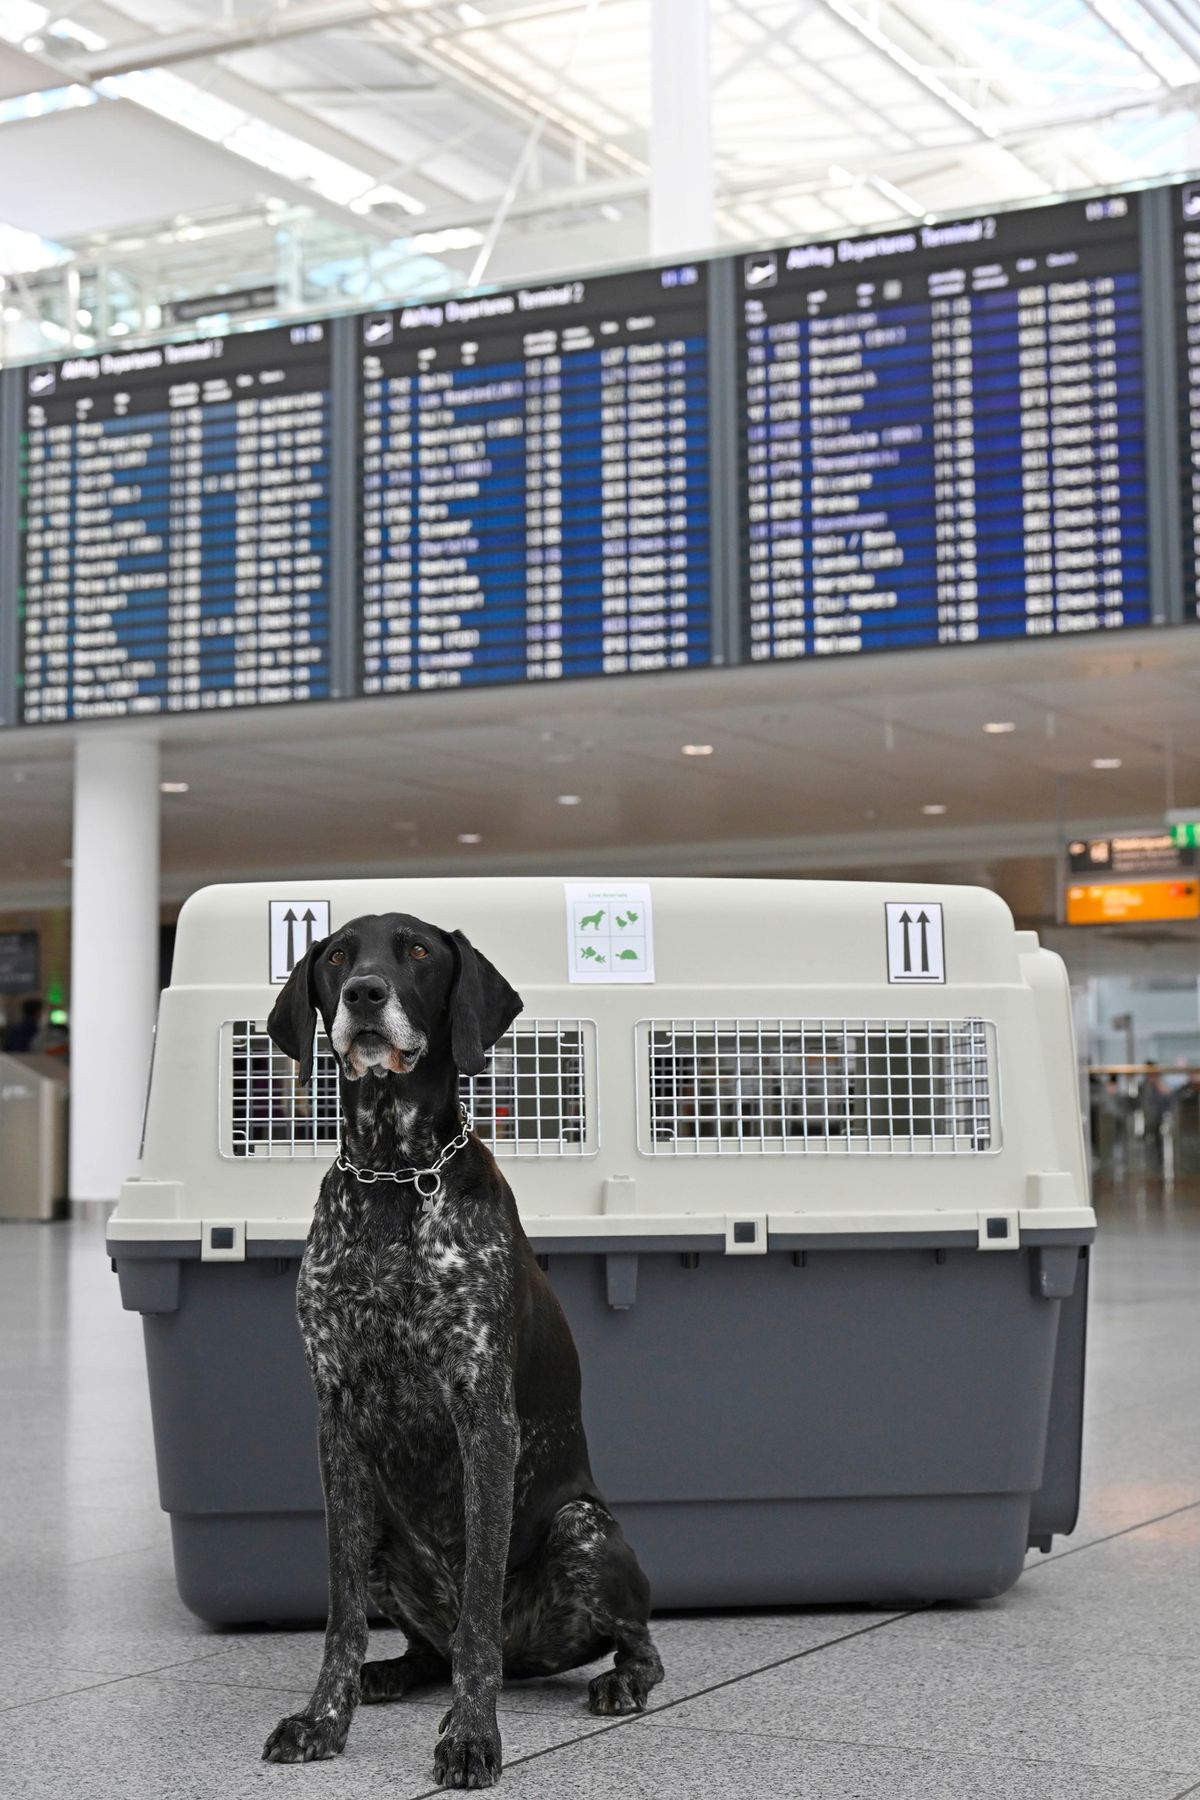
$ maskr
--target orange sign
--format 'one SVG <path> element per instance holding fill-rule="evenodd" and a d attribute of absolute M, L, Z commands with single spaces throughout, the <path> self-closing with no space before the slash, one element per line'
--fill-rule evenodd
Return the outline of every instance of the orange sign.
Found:
<path fill-rule="evenodd" d="M 1096 884 L 1071 884 L 1067 890 L 1066 917 L 1069 925 L 1147 922 L 1200 918 L 1200 881 L 1185 879 Z"/>

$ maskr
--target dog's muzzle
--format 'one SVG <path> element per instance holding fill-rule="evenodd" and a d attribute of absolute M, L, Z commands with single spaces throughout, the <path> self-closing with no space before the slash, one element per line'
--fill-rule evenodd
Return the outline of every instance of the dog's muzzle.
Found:
<path fill-rule="evenodd" d="M 344 1067 L 350 1079 L 360 1079 L 364 1074 L 389 1072 L 408 1075 L 414 1069 L 422 1053 L 420 1047 L 408 1048 L 388 1042 L 381 1034 L 368 1030 L 356 1035 L 342 1059 Z"/>
<path fill-rule="evenodd" d="M 426 1037 L 415 1028 L 394 996 L 389 996 L 374 1017 L 364 1018 L 341 1001 L 331 1030 L 331 1042 L 346 1078 L 355 1081 L 370 1073 L 379 1076 L 387 1073 L 404 1075 L 412 1072 L 427 1047 Z"/>

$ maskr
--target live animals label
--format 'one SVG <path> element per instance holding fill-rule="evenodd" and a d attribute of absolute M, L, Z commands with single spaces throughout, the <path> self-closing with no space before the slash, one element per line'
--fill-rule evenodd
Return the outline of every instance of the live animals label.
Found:
<path fill-rule="evenodd" d="M 578 983 L 650 983 L 654 981 L 651 893 L 648 883 L 610 884 L 565 883 L 569 980 Z"/>

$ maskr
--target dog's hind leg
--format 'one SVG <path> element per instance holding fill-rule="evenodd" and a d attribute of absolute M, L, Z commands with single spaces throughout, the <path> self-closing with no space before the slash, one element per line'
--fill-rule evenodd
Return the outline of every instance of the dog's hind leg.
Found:
<path fill-rule="evenodd" d="M 618 1714 L 644 1711 L 651 1688 L 663 1679 L 664 1669 L 645 1621 L 636 1617 L 613 1619 L 613 1631 L 617 1644 L 613 1668 L 594 1677 L 589 1684 L 589 1710 L 597 1714 Z"/>
<path fill-rule="evenodd" d="M 401 1699 L 419 1687 L 450 1682 L 451 1675 L 450 1662 L 420 1640 L 413 1640 L 404 1654 L 398 1657 L 365 1662 L 360 1673 L 362 1704 L 377 1704 Z"/>
<path fill-rule="evenodd" d="M 443 1634 L 443 1649 L 430 1640 L 438 1638 L 437 1622 L 423 1611 L 414 1588 L 416 1572 L 410 1546 L 401 1538 L 385 1529 L 378 1539 L 372 1557 L 368 1587 L 370 1599 L 387 1620 L 402 1630 L 408 1643 L 404 1655 L 365 1662 L 360 1675 L 362 1703 L 375 1704 L 401 1699 L 418 1687 L 449 1682 L 451 1675 L 447 1636 Z"/>
<path fill-rule="evenodd" d="M 516 1676 L 562 1672 L 593 1660 L 615 1647 L 614 1668 L 595 1677 L 589 1684 L 589 1709 L 600 1714 L 642 1712 L 651 1689 L 663 1678 L 663 1667 L 648 1630 L 650 1592 L 647 1580 L 615 1519 L 599 1502 L 583 1499 L 565 1503 L 552 1520 L 542 1560 L 513 1610 L 506 1647 L 506 1672 Z"/>

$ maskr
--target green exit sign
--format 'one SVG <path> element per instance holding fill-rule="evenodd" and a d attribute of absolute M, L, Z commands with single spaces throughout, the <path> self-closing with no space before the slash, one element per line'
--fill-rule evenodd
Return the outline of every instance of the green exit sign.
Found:
<path fill-rule="evenodd" d="M 1170 826 L 1171 839 L 1174 846 L 1180 848 L 1200 847 L 1200 820 L 1192 820 L 1176 823 Z"/>

